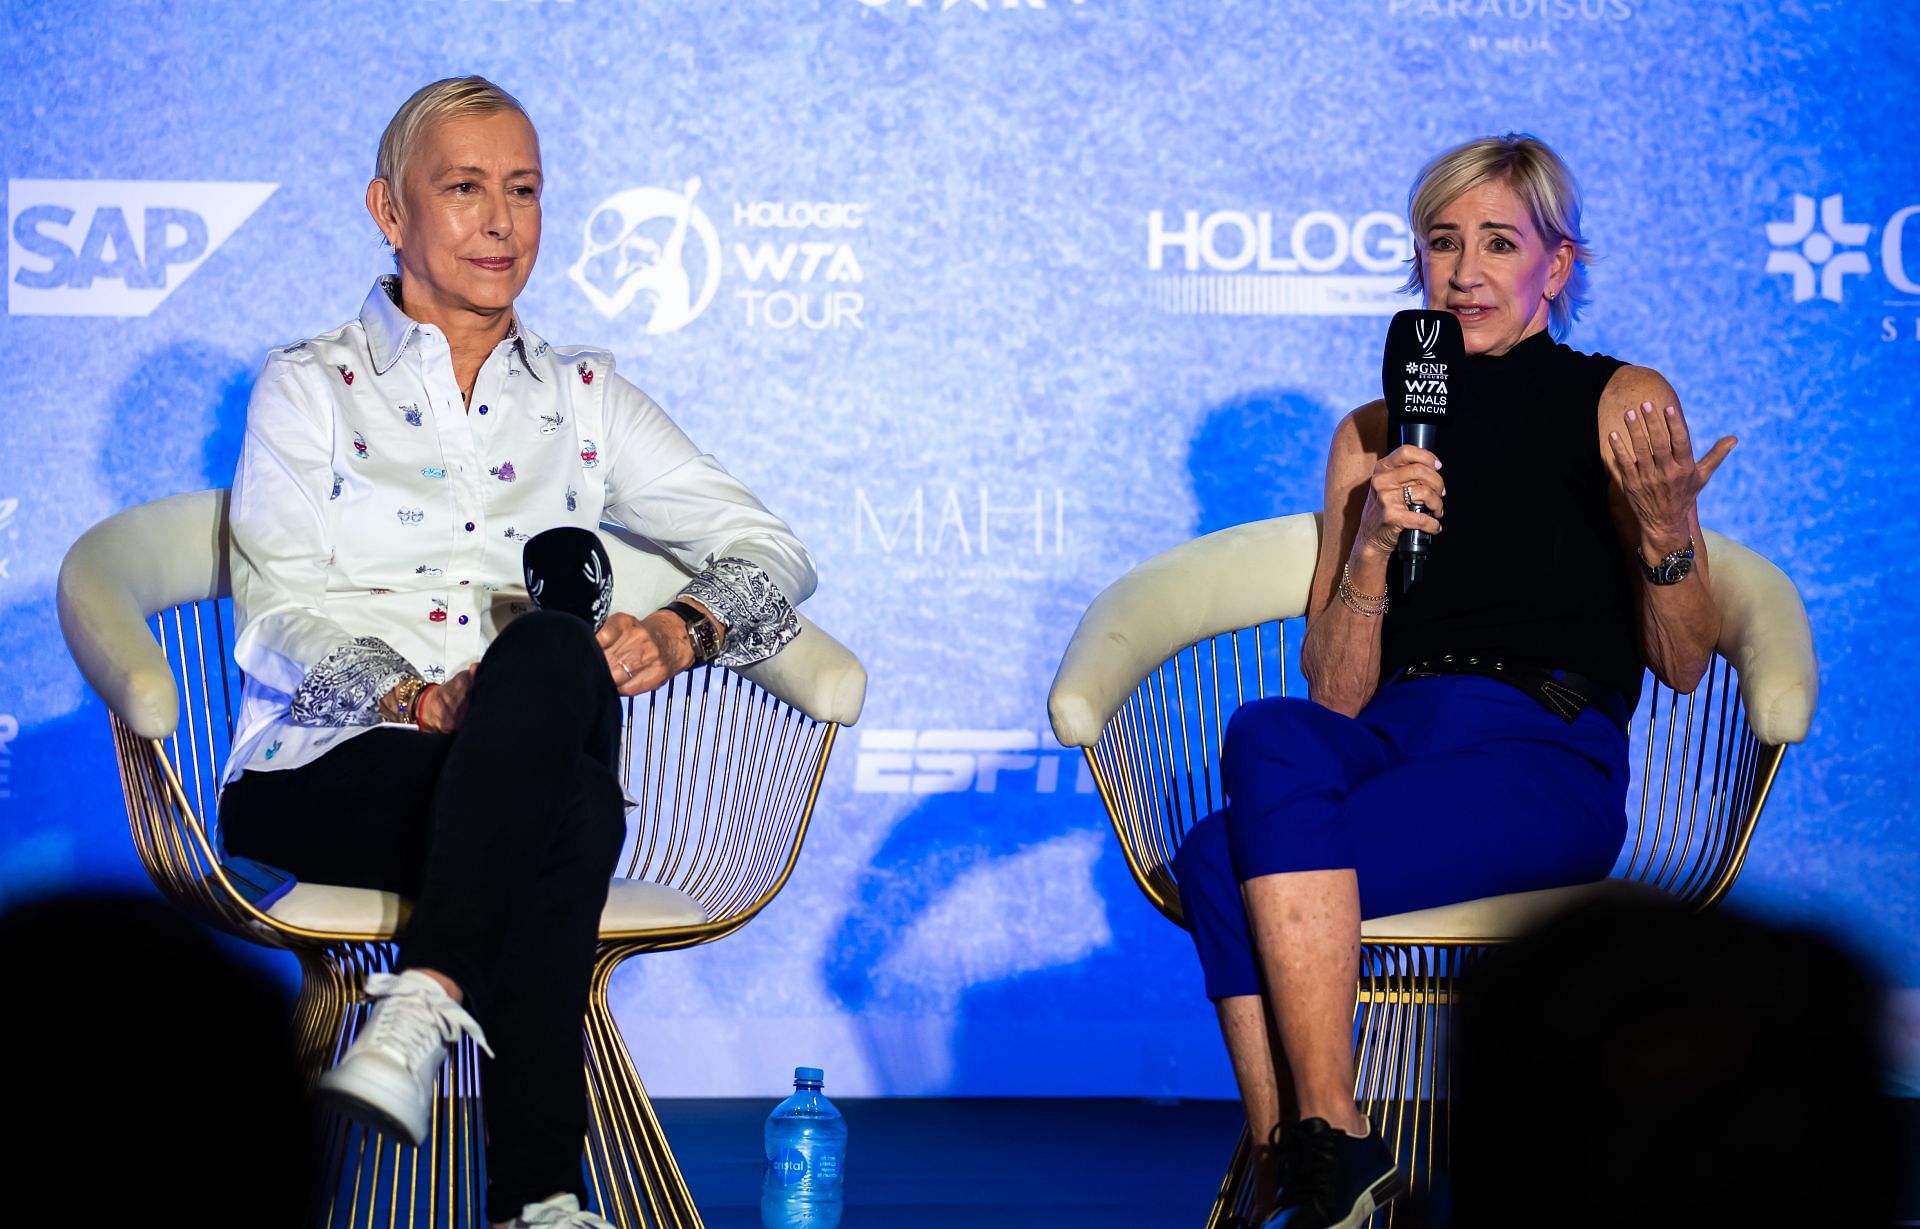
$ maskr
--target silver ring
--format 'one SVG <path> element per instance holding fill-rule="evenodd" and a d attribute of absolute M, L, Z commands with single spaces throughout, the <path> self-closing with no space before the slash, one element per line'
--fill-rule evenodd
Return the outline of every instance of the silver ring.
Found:
<path fill-rule="evenodd" d="M 618 663 L 626 674 L 628 681 L 634 677 L 634 673 L 631 667 L 623 661 Z"/>
<path fill-rule="evenodd" d="M 1402 487 L 1403 500 L 1408 510 L 1413 510 L 1416 505 L 1411 494 L 1411 484 L 1407 484 Z"/>

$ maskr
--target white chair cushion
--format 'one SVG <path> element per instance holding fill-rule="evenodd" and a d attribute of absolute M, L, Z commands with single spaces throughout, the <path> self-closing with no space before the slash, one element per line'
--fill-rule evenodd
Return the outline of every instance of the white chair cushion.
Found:
<path fill-rule="evenodd" d="M 412 903 L 396 893 L 299 882 L 268 910 L 269 915 L 283 923 L 314 931 L 391 936 L 399 930 Z M 615 878 L 599 924 L 602 932 L 619 932 L 698 925 L 707 921 L 704 911 L 691 897 L 676 889 L 656 883 Z"/>
<path fill-rule="evenodd" d="M 1362 923 L 1362 939 L 1373 941 L 1455 940 L 1460 941 L 1511 941 L 1531 931 L 1557 914 L 1604 899 L 1661 895 L 1657 890 L 1629 881 L 1610 879 L 1581 885 L 1509 894 L 1371 919 Z"/>

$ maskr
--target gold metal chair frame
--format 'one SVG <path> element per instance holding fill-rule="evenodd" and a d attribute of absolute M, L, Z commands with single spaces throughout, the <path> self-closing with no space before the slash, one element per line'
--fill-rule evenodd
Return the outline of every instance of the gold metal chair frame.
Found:
<path fill-rule="evenodd" d="M 1223 804 L 1218 754 L 1229 715 L 1247 700 L 1287 694 L 1288 622 L 1284 617 L 1202 638 L 1175 651 L 1129 692 L 1084 753 L 1133 878 L 1150 903 L 1173 923 L 1186 925 L 1171 862 L 1183 837 L 1197 821 Z M 1697 910 L 1722 900 L 1738 878 L 1758 819 L 1780 768 L 1786 745 L 1762 743 L 1749 722 L 1732 664 L 1719 655 L 1694 693 L 1681 696 L 1651 680 L 1633 721 L 1633 744 L 1640 762 L 1628 801 L 1631 836 L 1613 875 L 1672 895 Z M 1354 1018 L 1355 1098 L 1395 1154 L 1412 1192 L 1374 1215 L 1375 1228 L 1415 1222 L 1412 1211 L 1448 1163 L 1446 1013 L 1461 975 L 1511 935 L 1445 926 L 1423 934 L 1418 921 L 1443 912 L 1435 910 L 1365 924 Z M 1251 1208 L 1253 1142 L 1244 1127 L 1205 1223 L 1217 1229 Z M 1561 890 L 1577 900 L 1581 889 Z"/>
<path fill-rule="evenodd" d="M 600 933 L 582 1039 L 591 1113 L 585 1149 L 590 1197 L 603 1216 L 626 1229 L 648 1226 L 695 1229 L 703 1223 L 609 1007 L 608 988 L 615 969 L 632 955 L 709 943 L 746 926 L 781 890 L 796 864 L 840 724 L 812 718 L 747 678 L 721 668 L 704 666 L 628 702 L 620 766 L 631 797 L 638 800 L 617 874 L 677 888 L 700 906 L 704 922 Z M 231 934 L 294 953 L 303 977 L 294 1017 L 298 1059 L 310 1085 L 343 1053 L 366 1016 L 365 977 L 390 969 L 395 949 L 391 931 L 334 932 L 302 928 L 257 909 L 224 873 L 213 837 L 220 767 L 232 735 L 239 676 L 232 662 L 224 568 L 216 592 L 157 611 L 147 623 L 180 692 L 179 722 L 168 737 L 140 737 L 118 711 L 109 716 L 135 849 L 156 887 L 192 915 Z M 335 1118 L 325 1128 L 325 1168 L 312 1223 L 327 1226 L 484 1226 L 478 1054 L 464 1039 L 450 1056 L 436 1093 L 429 1137 L 418 1149 Z"/>

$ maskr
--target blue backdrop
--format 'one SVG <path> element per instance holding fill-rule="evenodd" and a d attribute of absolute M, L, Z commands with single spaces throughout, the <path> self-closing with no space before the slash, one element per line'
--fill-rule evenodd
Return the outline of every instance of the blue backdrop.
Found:
<path fill-rule="evenodd" d="M 0 498 L 0 892 L 135 877 L 102 711 L 69 664 L 52 612 L 55 569 L 76 535 L 117 508 L 230 480 L 248 387 L 265 350 L 348 319 L 386 260 L 360 202 L 384 121 L 418 84 L 463 71 L 487 74 L 521 97 L 540 129 L 548 178 L 544 251 L 521 310 L 545 336 L 612 346 L 624 370 L 791 522 L 818 554 L 823 582 L 808 611 L 860 653 L 873 678 L 865 719 L 843 739 L 797 876 L 759 922 L 712 949 L 641 960 L 614 988 L 624 1027 L 656 1093 L 768 1093 L 795 1062 L 824 1063 L 836 1092 L 1225 1094 L 1230 1087 L 1185 938 L 1149 910 L 1132 885 L 1079 764 L 1045 733 L 1044 693 L 1069 632 L 1091 596 L 1136 561 L 1205 529 L 1317 505 L 1332 424 L 1377 392 L 1378 352 L 1409 244 L 1400 214 L 1410 176 L 1432 152 L 1487 131 L 1531 130 L 1559 148 L 1585 187 L 1596 300 L 1569 340 L 1664 371 L 1702 438 L 1742 437 L 1704 499 L 1703 519 L 1780 562 L 1806 595 L 1823 664 L 1823 702 L 1807 748 L 1791 753 L 1735 899 L 1834 920 L 1879 954 L 1899 985 L 1920 986 L 1915 762 L 1900 713 L 1917 649 L 1914 375 L 1920 366 L 1920 121 L 1912 57 L 1920 20 L 1911 4 L 1695 4 L 1664 0 L 729 0 L 427 0 L 281 5 L 14 3 L 2 15 L 7 244 Z M 685 301 L 630 293 L 618 254 L 660 240 L 671 212 L 691 208 Z"/>

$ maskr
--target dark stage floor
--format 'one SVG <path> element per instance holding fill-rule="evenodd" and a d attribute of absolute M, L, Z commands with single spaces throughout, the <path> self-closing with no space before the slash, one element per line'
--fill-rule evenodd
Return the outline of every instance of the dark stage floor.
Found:
<path fill-rule="evenodd" d="M 1237 1102 L 1191 1101 L 1164 1104 L 1122 1099 L 892 1099 L 836 1100 L 849 1124 L 847 1229 L 977 1229 L 1200 1229 L 1241 1125 Z M 762 1123 L 772 1100 L 660 1100 L 654 1103 L 709 1229 L 758 1229 Z M 1897 1102 L 1911 1162 L 1904 1177 L 1903 1224 L 1920 1225 L 1920 1099 Z"/>

